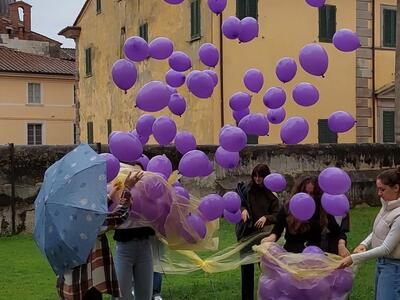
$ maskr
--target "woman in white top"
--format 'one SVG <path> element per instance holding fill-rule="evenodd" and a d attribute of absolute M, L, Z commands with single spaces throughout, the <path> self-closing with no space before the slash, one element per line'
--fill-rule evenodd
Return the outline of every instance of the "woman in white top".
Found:
<path fill-rule="evenodd" d="M 400 166 L 396 169 L 386 170 L 378 175 L 376 182 L 378 193 L 381 199 L 382 207 L 375 220 L 372 233 L 354 250 L 354 254 L 342 260 L 339 268 L 343 268 L 371 259 L 377 258 L 377 264 L 375 280 L 375 299 L 380 300 L 400 300 Z"/>

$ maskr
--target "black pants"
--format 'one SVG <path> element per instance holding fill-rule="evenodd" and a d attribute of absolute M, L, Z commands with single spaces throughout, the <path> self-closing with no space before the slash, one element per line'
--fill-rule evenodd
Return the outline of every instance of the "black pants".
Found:
<path fill-rule="evenodd" d="M 83 300 L 103 300 L 102 295 L 97 289 L 93 288 L 92 288 L 84 295 Z"/>
<path fill-rule="evenodd" d="M 242 293 L 242 300 L 254 300 L 254 264 L 250 264 L 246 265 L 242 265 L 241 268 L 241 273 Z"/>

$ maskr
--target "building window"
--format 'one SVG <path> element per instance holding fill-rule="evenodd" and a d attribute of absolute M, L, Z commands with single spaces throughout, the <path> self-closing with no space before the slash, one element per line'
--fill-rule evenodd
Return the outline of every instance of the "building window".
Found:
<path fill-rule="evenodd" d="M 143 38 L 144 40 L 148 42 L 148 24 L 147 22 L 139 26 L 139 36 Z"/>
<path fill-rule="evenodd" d="M 109 119 L 107 121 L 107 129 L 108 135 L 109 137 L 112 131 L 112 121 L 113 120 Z"/>
<path fill-rule="evenodd" d="M 75 124 L 73 124 L 73 144 L 77 144 L 77 125 Z"/>
<path fill-rule="evenodd" d="M 96 0 L 96 10 L 97 14 L 100 14 L 102 11 L 102 4 L 101 0 Z"/>
<path fill-rule="evenodd" d="M 42 124 L 30 123 L 27 126 L 27 137 L 28 145 L 42 145 Z"/>
<path fill-rule="evenodd" d="M 252 17 L 256 19 L 258 18 L 258 0 L 236 0 L 236 16 L 240 19 L 242 19 L 246 17 Z"/>
<path fill-rule="evenodd" d="M 93 144 L 94 142 L 93 126 L 93 122 L 87 122 L 87 140 L 88 144 Z"/>
<path fill-rule="evenodd" d="M 318 122 L 318 143 L 337 143 L 338 139 L 337 133 L 331 131 L 328 126 L 328 120 L 326 119 L 319 119 Z"/>
<path fill-rule="evenodd" d="M 120 36 L 120 58 L 123 58 L 124 56 L 124 52 L 123 50 L 126 39 L 126 30 L 125 26 L 123 27 L 121 27 Z"/>
<path fill-rule="evenodd" d="M 28 104 L 41 104 L 41 84 L 37 83 L 28 83 Z"/>
<path fill-rule="evenodd" d="M 91 48 L 87 48 L 86 50 L 85 48 L 85 70 L 86 76 L 91 76 L 92 74 L 92 50 Z"/>
<path fill-rule="evenodd" d="M 322 42 L 332 42 L 333 36 L 335 34 L 336 30 L 336 6 L 332 5 L 324 5 L 323 7 L 319 8 L 319 41 Z"/>
<path fill-rule="evenodd" d="M 395 141 L 395 115 L 394 111 L 383 111 L 382 126 L 383 132 L 382 137 L 383 135 L 383 143 L 394 143 Z"/>
<path fill-rule="evenodd" d="M 396 10 L 394 9 L 384 8 L 382 12 L 382 43 L 383 47 L 387 47 L 394 48 L 396 47 Z"/>
<path fill-rule="evenodd" d="M 191 3 L 191 39 L 197 39 L 201 37 L 201 21 L 200 4 L 200 0 L 193 0 Z"/>

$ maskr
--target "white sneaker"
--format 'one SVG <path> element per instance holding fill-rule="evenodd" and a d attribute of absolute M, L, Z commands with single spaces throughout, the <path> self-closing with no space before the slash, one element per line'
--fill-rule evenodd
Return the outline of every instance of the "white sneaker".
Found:
<path fill-rule="evenodd" d="M 153 300 L 162 300 L 162 297 L 159 295 L 158 295 L 154 297 Z"/>

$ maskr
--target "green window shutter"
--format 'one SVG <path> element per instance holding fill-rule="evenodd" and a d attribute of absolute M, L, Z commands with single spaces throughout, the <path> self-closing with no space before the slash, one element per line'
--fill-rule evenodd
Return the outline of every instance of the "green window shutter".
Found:
<path fill-rule="evenodd" d="M 258 0 L 247 0 L 246 11 L 246 16 L 252 17 L 256 19 L 258 19 Z"/>
<path fill-rule="evenodd" d="M 148 42 L 148 23 L 146 23 L 142 24 L 139 28 L 139 36 L 141 37 Z"/>
<path fill-rule="evenodd" d="M 88 144 L 93 144 L 94 140 L 93 129 L 93 122 L 87 122 L 87 138 Z"/>
<path fill-rule="evenodd" d="M 318 122 L 318 143 L 337 143 L 337 139 L 338 139 L 337 133 L 331 131 L 328 126 L 328 120 L 326 119 L 319 119 Z"/>
<path fill-rule="evenodd" d="M 383 127 L 383 142 L 386 143 L 394 143 L 395 141 L 395 115 L 394 111 L 383 111 Z"/>
<path fill-rule="evenodd" d="M 85 51 L 85 60 L 86 76 L 88 76 L 92 75 L 92 61 L 91 48 L 87 48 Z"/>
<path fill-rule="evenodd" d="M 323 7 L 319 8 L 319 41 L 322 42 L 332 42 L 333 36 L 335 34 L 336 30 L 336 6 L 330 5 L 324 5 Z"/>
<path fill-rule="evenodd" d="M 191 39 L 199 38 L 201 35 L 201 21 L 200 4 L 200 0 L 193 0 L 191 3 Z"/>
<path fill-rule="evenodd" d="M 108 135 L 109 137 L 112 131 L 112 121 L 113 120 L 109 119 L 107 121 L 107 129 Z"/>
<path fill-rule="evenodd" d="M 236 14 L 237 18 L 242 19 L 245 17 L 246 17 L 246 8 L 247 0 L 236 0 Z"/>
<path fill-rule="evenodd" d="M 258 137 L 257 135 L 247 134 L 247 144 L 258 144 Z"/>
<path fill-rule="evenodd" d="M 386 47 L 395 47 L 396 45 L 396 10 L 390 9 L 383 9 L 383 46 Z"/>
<path fill-rule="evenodd" d="M 97 14 L 101 13 L 102 9 L 102 5 L 101 0 L 96 0 L 96 10 Z"/>

